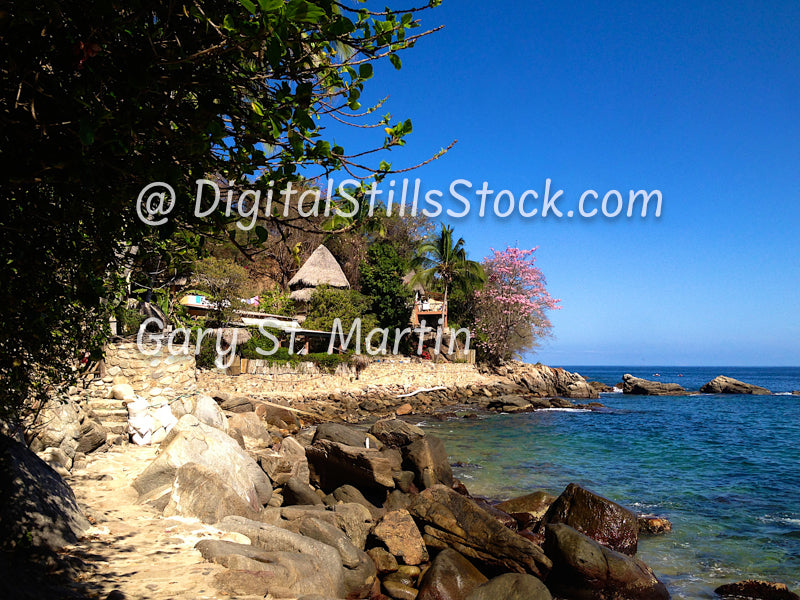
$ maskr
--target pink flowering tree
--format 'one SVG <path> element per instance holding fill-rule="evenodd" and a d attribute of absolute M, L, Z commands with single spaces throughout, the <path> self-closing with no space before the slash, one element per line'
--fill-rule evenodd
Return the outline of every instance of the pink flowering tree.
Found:
<path fill-rule="evenodd" d="M 475 329 L 478 346 L 488 360 L 508 360 L 538 346 L 538 341 L 548 334 L 552 326 L 546 311 L 560 308 L 558 299 L 552 298 L 547 291 L 545 278 L 540 269 L 535 266 L 535 248 L 528 250 L 508 247 L 503 251 L 492 250 L 493 254 L 484 260 L 483 265 L 487 279 L 486 285 L 476 293 Z"/>

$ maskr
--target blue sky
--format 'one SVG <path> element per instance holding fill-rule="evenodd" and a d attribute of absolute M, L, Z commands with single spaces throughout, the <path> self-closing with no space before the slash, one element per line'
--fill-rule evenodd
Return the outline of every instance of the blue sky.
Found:
<path fill-rule="evenodd" d="M 529 358 L 554 365 L 620 364 L 653 365 L 800 365 L 800 4 L 794 0 L 768 2 L 595 2 L 536 3 L 500 1 L 446 0 L 440 8 L 423 14 L 423 25 L 446 27 L 404 54 L 402 71 L 380 63 L 361 103 L 390 94 L 385 111 L 415 123 L 407 147 L 386 157 L 398 168 L 423 160 L 457 138 L 459 143 L 445 157 L 414 172 L 425 188 L 446 190 L 459 177 L 518 195 L 530 188 L 542 195 L 546 178 L 565 193 L 561 211 L 575 207 L 583 190 L 660 190 L 663 195 L 662 217 L 632 218 L 469 218 L 451 220 L 473 259 L 482 259 L 493 248 L 538 246 L 538 264 L 563 308 L 552 314 L 554 336 Z"/>

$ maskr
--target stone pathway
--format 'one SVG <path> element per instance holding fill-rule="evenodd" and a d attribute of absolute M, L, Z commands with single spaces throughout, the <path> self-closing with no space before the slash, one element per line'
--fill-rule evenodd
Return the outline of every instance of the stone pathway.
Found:
<path fill-rule="evenodd" d="M 195 599 L 232 598 L 216 591 L 213 584 L 214 575 L 224 570 L 221 566 L 205 562 L 194 546 L 199 539 L 208 537 L 250 543 L 243 535 L 220 532 L 212 526 L 182 518 L 164 518 L 151 507 L 136 504 L 137 494 L 129 484 L 156 456 L 156 448 L 127 445 L 114 447 L 110 451 L 90 455 L 87 468 L 74 472 L 68 479 L 84 512 L 94 526 L 78 546 L 68 548 L 68 553 L 83 560 L 89 566 L 81 583 L 91 595 L 104 599 L 114 590 L 120 590 L 126 599 Z M 111 597 L 120 600 L 124 597 L 115 594 Z"/>

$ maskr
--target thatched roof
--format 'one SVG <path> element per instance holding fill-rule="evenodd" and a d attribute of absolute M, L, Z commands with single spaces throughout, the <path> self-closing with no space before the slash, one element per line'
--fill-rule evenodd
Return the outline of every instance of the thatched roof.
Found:
<path fill-rule="evenodd" d="M 300 302 L 308 302 L 315 291 L 314 288 L 304 288 L 302 289 L 295 290 L 290 293 L 290 298 L 295 301 Z"/>
<path fill-rule="evenodd" d="M 313 288 L 323 284 L 338 288 L 349 288 L 350 284 L 340 266 L 334 257 L 324 245 L 320 245 L 316 249 L 295 275 L 288 283 L 291 290 L 300 290 L 306 288 Z"/>

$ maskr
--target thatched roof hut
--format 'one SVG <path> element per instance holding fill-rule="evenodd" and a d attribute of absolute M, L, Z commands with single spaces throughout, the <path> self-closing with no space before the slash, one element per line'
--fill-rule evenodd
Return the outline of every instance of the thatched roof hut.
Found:
<path fill-rule="evenodd" d="M 407 286 L 411 288 L 411 290 L 416 292 L 423 293 L 425 292 L 424 288 L 421 283 L 418 282 L 412 283 L 416 275 L 415 271 L 411 269 L 402 279 L 402 283 Z"/>
<path fill-rule="evenodd" d="M 324 245 L 319 245 L 300 269 L 289 282 L 289 286 L 292 291 L 290 295 L 295 301 L 307 302 L 313 293 L 314 288 L 320 285 L 327 285 L 337 288 L 349 288 L 350 284 L 336 259 Z"/>

